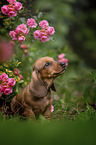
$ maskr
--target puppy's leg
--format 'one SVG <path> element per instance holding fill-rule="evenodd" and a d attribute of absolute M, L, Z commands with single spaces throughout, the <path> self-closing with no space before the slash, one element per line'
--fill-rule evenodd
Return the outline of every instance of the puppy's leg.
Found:
<path fill-rule="evenodd" d="M 12 99 L 11 104 L 11 109 L 14 114 L 15 115 L 19 113 L 22 107 L 22 105 L 18 100 L 17 102 L 16 96 Z"/>
<path fill-rule="evenodd" d="M 26 119 L 27 118 L 36 119 L 35 115 L 32 110 L 33 109 L 25 108 L 23 115 Z"/>
<path fill-rule="evenodd" d="M 44 113 L 43 114 L 45 118 L 49 120 L 51 116 L 51 103 L 46 109 Z"/>
<path fill-rule="evenodd" d="M 35 112 L 33 112 L 31 107 L 24 103 L 23 106 L 24 104 L 24 111 L 22 115 L 26 118 L 28 118 L 35 119 L 36 117 L 34 113 Z"/>

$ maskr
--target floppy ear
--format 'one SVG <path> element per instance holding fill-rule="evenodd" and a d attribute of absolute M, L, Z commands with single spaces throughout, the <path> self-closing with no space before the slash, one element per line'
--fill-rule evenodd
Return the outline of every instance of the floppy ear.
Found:
<path fill-rule="evenodd" d="M 32 75 L 30 86 L 30 92 L 33 93 L 34 96 L 38 97 L 42 97 L 46 96 L 48 91 L 47 92 L 47 87 L 45 86 L 43 82 L 40 78 L 40 74 L 38 72 L 34 71 L 33 70 Z"/>
<path fill-rule="evenodd" d="M 55 83 L 52 83 L 51 88 L 52 90 L 56 92 L 56 88 L 54 84 Z"/>

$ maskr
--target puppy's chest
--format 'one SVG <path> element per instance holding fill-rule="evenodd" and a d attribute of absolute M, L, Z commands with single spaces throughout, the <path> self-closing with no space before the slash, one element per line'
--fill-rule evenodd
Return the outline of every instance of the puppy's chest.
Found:
<path fill-rule="evenodd" d="M 52 99 L 51 94 L 52 93 L 49 94 L 45 97 L 44 98 L 40 98 L 36 100 L 33 101 L 32 109 L 33 109 L 35 113 L 40 113 L 44 112 L 44 111 L 49 104 L 50 104 Z"/>

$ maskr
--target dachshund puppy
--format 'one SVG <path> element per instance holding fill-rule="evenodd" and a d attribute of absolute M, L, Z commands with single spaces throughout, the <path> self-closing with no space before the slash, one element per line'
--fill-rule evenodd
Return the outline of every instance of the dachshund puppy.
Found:
<path fill-rule="evenodd" d="M 21 89 L 20 94 L 19 94 L 12 99 L 11 106 L 13 112 L 15 113 L 19 113 L 19 115 L 20 115 L 27 118 L 34 118 L 32 119 L 38 118 L 41 113 L 46 119 L 50 119 L 51 111 L 52 97 L 51 90 L 56 91 L 55 87 L 53 82 L 55 78 L 64 73 L 66 66 L 64 62 L 61 62 L 63 63 L 54 60 L 53 58 L 49 57 L 43 57 L 41 58 L 40 58 L 34 63 L 33 68 L 32 76 L 30 84 Z"/>

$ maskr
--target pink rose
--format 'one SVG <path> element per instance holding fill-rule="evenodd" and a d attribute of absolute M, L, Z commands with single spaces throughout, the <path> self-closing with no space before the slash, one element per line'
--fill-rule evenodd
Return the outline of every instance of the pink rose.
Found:
<path fill-rule="evenodd" d="M 22 49 L 26 49 L 26 45 L 25 44 L 21 44 L 20 47 Z"/>
<path fill-rule="evenodd" d="M 10 11 L 8 14 L 9 17 L 13 17 L 17 15 L 17 11 Z"/>
<path fill-rule="evenodd" d="M 20 73 L 20 70 L 16 68 L 14 69 L 14 73 L 17 77 Z"/>
<path fill-rule="evenodd" d="M 49 41 L 49 36 L 42 36 L 40 39 L 40 41 L 44 42 Z"/>
<path fill-rule="evenodd" d="M 9 6 L 5 5 L 1 7 L 1 10 L 3 14 L 7 15 L 9 11 L 8 8 L 8 7 Z"/>
<path fill-rule="evenodd" d="M 64 53 L 61 54 L 57 57 L 60 59 L 61 59 L 66 56 L 65 55 Z"/>
<path fill-rule="evenodd" d="M 25 37 L 28 33 L 29 32 L 28 27 L 25 34 Z"/>
<path fill-rule="evenodd" d="M 10 3 L 15 3 L 17 1 L 15 0 L 6 0 Z"/>
<path fill-rule="evenodd" d="M 54 27 L 48 27 L 47 30 L 47 34 L 51 36 L 52 35 L 55 33 Z"/>
<path fill-rule="evenodd" d="M 18 41 L 19 43 L 23 43 L 25 41 L 25 37 L 23 35 L 18 37 Z"/>
<path fill-rule="evenodd" d="M 15 4 L 15 8 L 18 12 L 22 7 L 22 4 L 20 2 L 16 2 Z"/>
<path fill-rule="evenodd" d="M 37 26 L 37 24 L 33 18 L 31 18 L 27 20 L 27 25 L 31 28 L 36 28 Z"/>
<path fill-rule="evenodd" d="M 8 84 L 11 88 L 12 87 L 14 86 L 16 82 L 14 78 L 9 78 L 8 80 Z"/>
<path fill-rule="evenodd" d="M 20 73 L 19 77 L 21 81 L 23 78 L 23 77 Z"/>
<path fill-rule="evenodd" d="M 25 24 L 22 24 L 18 25 L 15 31 L 18 35 L 20 33 L 26 36 L 27 35 L 29 31 Z"/>
<path fill-rule="evenodd" d="M 4 91 L 5 96 L 6 95 L 10 95 L 8 94 L 12 93 L 12 88 L 10 87 L 11 88 L 6 88 Z"/>
<path fill-rule="evenodd" d="M 29 49 L 29 46 L 24 44 L 21 44 L 20 47 L 22 50 L 27 49 Z"/>
<path fill-rule="evenodd" d="M 1 85 L 2 87 L 2 91 L 3 93 L 6 88 L 7 88 L 7 84 Z"/>
<path fill-rule="evenodd" d="M 40 30 L 36 30 L 34 33 L 35 40 L 36 39 L 40 39 L 41 37 L 41 31 Z"/>
<path fill-rule="evenodd" d="M 9 13 L 11 11 L 15 11 L 15 9 L 13 5 L 9 4 L 8 7 Z"/>
<path fill-rule="evenodd" d="M 4 74 L 0 75 L 0 81 L 4 81 L 8 79 L 8 75 L 6 73 L 2 73 Z"/>
<path fill-rule="evenodd" d="M 17 36 L 15 32 L 14 31 L 10 31 L 9 35 L 11 36 L 12 40 L 17 40 Z"/>
<path fill-rule="evenodd" d="M 45 20 L 44 20 L 40 22 L 39 25 L 41 28 L 48 27 L 49 25 L 49 23 Z"/>
<path fill-rule="evenodd" d="M 54 107 L 55 106 L 51 105 L 51 114 L 54 110 Z"/>
<path fill-rule="evenodd" d="M 41 30 L 40 29 L 41 38 L 43 36 L 47 36 L 45 29 Z"/>

